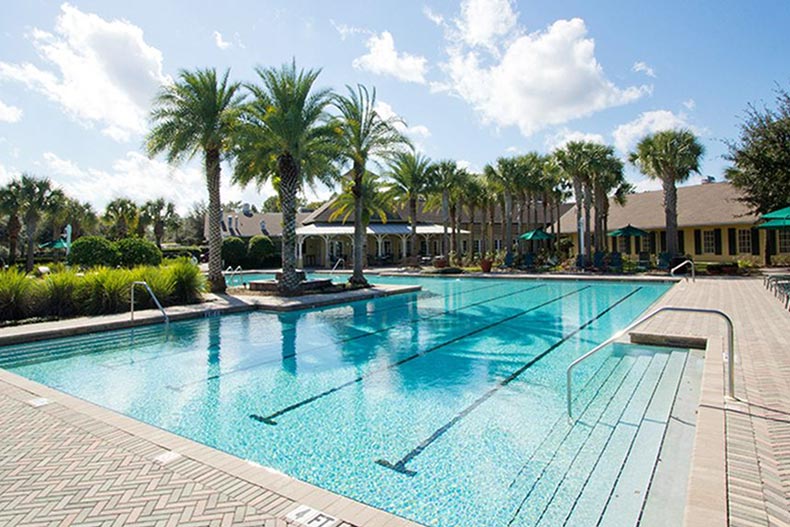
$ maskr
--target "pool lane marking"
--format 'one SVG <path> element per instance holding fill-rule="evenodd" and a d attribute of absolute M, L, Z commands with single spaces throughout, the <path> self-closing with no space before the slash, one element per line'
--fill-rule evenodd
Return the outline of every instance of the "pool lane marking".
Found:
<path fill-rule="evenodd" d="M 472 303 L 455 309 L 444 309 L 437 313 L 417 317 L 372 331 L 357 330 L 360 334 L 334 341 L 330 344 L 313 347 L 312 352 L 326 347 L 340 344 L 386 332 L 402 326 L 407 326 L 422 320 L 427 320 L 455 313 L 500 299 L 545 287 L 545 283 L 524 288 L 508 293 Z M 223 376 L 256 368 L 264 365 L 291 359 L 297 356 L 302 351 L 278 356 L 274 358 L 265 360 L 246 366 L 185 383 L 177 386 L 171 385 L 165 385 L 169 390 L 180 391 L 187 387 L 213 380 Z M 493 287 L 492 285 L 468 291 L 470 292 Z M 501 283 L 497 285 L 507 285 Z"/>
<path fill-rule="evenodd" d="M 422 452 L 463 419 L 501 389 L 509 384 L 543 358 L 573 337 L 591 325 L 617 306 L 625 301 L 642 289 L 641 285 L 627 294 L 570 333 L 536 356 L 499 382 L 446 423 L 404 456 L 393 463 L 383 459 L 379 459 L 375 463 L 408 476 L 414 476 L 417 472 L 407 468 L 406 464 L 419 456 Z"/>
<path fill-rule="evenodd" d="M 271 414 L 264 416 L 257 414 L 250 414 L 250 418 L 268 425 L 277 425 L 275 418 L 287 413 L 360 382 L 372 376 L 399 366 L 433 352 L 446 346 L 487 330 L 541 308 L 567 297 L 581 292 L 592 287 L 588 285 L 557 297 L 530 308 L 504 318 L 448 340 L 424 350 L 381 368 L 359 376 L 340 385 L 288 406 Z"/>

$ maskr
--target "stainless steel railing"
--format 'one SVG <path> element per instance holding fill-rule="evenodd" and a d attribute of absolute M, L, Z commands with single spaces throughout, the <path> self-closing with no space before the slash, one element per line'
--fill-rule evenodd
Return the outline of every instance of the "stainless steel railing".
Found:
<path fill-rule="evenodd" d="M 165 323 L 169 323 L 169 317 L 156 296 L 148 284 L 144 281 L 136 281 L 131 283 L 130 308 L 131 320 L 134 321 L 135 290 L 136 286 L 141 285 L 145 287 L 157 307 L 163 315 Z"/>
<path fill-rule="evenodd" d="M 696 280 L 695 276 L 696 274 L 695 269 L 695 265 L 693 261 L 689 259 L 687 259 L 673 268 L 670 272 L 670 276 L 674 277 L 674 273 L 686 265 L 690 265 L 692 274 L 692 282 Z"/>

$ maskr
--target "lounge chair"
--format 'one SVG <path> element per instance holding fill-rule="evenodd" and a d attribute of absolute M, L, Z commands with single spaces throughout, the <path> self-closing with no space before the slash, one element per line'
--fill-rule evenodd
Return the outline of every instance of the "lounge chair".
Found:
<path fill-rule="evenodd" d="M 648 270 L 652 268 L 652 264 L 649 252 L 640 252 L 638 258 L 637 268 L 640 270 Z"/>
<path fill-rule="evenodd" d="M 669 270 L 671 259 L 669 253 L 663 252 L 659 254 L 657 268 L 661 270 Z"/>
<path fill-rule="evenodd" d="M 608 268 L 616 272 L 621 273 L 623 270 L 623 265 L 622 254 L 618 252 L 614 252 L 610 254 Z"/>
<path fill-rule="evenodd" d="M 518 269 L 527 270 L 531 270 L 535 268 L 535 253 L 525 253 L 523 256 L 522 262 Z"/>
<path fill-rule="evenodd" d="M 512 252 L 508 252 L 505 256 L 504 262 L 498 267 L 501 269 L 508 269 L 513 267 L 514 259 L 514 255 Z"/>

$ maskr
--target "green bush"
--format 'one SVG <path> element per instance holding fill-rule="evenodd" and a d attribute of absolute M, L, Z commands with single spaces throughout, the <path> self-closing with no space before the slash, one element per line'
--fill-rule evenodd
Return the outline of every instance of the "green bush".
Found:
<path fill-rule="evenodd" d="M 221 252 L 223 263 L 222 265 L 234 267 L 241 265 L 245 262 L 247 251 L 247 246 L 243 240 L 237 237 L 228 237 L 223 240 Z"/>
<path fill-rule="evenodd" d="M 193 264 L 187 259 L 180 259 L 175 261 L 166 267 L 165 271 L 169 274 L 174 285 L 172 301 L 176 304 L 184 304 L 195 303 L 199 301 L 201 293 L 206 290 L 206 279 L 197 266 Z"/>
<path fill-rule="evenodd" d="M 71 271 L 63 271 L 61 272 L 53 272 L 45 276 L 43 282 L 43 287 L 42 300 L 39 307 L 42 315 L 56 316 L 62 318 L 70 317 L 78 315 L 81 311 L 79 304 L 78 291 L 84 278 Z"/>
<path fill-rule="evenodd" d="M 251 237 L 248 243 L 247 253 L 248 267 L 257 268 L 261 268 L 275 253 L 275 246 L 269 237 L 262 235 L 258 235 Z"/>
<path fill-rule="evenodd" d="M 115 245 L 119 253 L 119 265 L 130 268 L 140 265 L 144 265 L 155 266 L 160 264 L 162 260 L 162 253 L 154 243 L 141 238 L 134 237 L 130 237 L 119 240 Z"/>
<path fill-rule="evenodd" d="M 118 263 L 119 259 L 119 253 L 117 247 L 111 242 L 103 237 L 95 236 L 87 236 L 76 239 L 72 245 L 69 257 L 69 263 L 86 268 L 101 266 L 115 267 Z"/>
<path fill-rule="evenodd" d="M 33 299 L 31 295 L 35 286 L 35 280 L 13 267 L 6 270 L 0 270 L 0 320 L 14 320 L 33 315 Z"/>

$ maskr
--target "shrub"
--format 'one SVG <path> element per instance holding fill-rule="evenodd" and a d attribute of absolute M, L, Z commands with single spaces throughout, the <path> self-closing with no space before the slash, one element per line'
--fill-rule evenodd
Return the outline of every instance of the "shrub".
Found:
<path fill-rule="evenodd" d="M 199 267 L 193 264 L 187 259 L 181 259 L 175 261 L 163 269 L 170 277 L 174 285 L 172 298 L 172 302 L 176 304 L 184 304 L 195 303 L 199 301 L 201 297 L 201 293 L 206 290 L 206 280 L 204 276 L 200 271 Z"/>
<path fill-rule="evenodd" d="M 105 238 L 97 236 L 87 236 L 76 239 L 72 245 L 69 257 L 69 264 L 76 265 L 86 268 L 101 266 L 106 266 L 113 267 L 118 265 L 119 257 L 118 250 L 114 244 Z"/>
<path fill-rule="evenodd" d="M 247 247 L 244 241 L 237 237 L 228 237 L 223 240 L 221 252 L 221 255 L 225 265 L 235 267 L 243 264 L 247 253 Z"/>
<path fill-rule="evenodd" d="M 162 269 L 155 267 L 138 267 L 131 271 L 131 281 L 145 281 L 163 306 L 170 304 L 174 293 L 175 285 L 171 275 Z M 149 293 L 145 290 L 143 286 L 136 286 L 135 297 L 135 309 L 148 309 L 156 307 Z"/>
<path fill-rule="evenodd" d="M 249 267 L 262 267 L 275 253 L 275 245 L 268 236 L 260 235 L 251 237 L 248 243 L 247 254 L 248 263 Z"/>
<path fill-rule="evenodd" d="M 31 294 L 35 283 L 35 279 L 29 277 L 24 273 L 12 267 L 7 270 L 0 270 L 0 320 L 16 320 L 32 314 L 32 302 Z"/>
<path fill-rule="evenodd" d="M 80 285 L 77 295 L 85 314 L 92 315 L 97 315 L 117 313 L 126 310 L 129 305 L 130 282 L 133 281 L 131 271 L 124 269 L 97 268 L 85 274 L 84 279 Z"/>
<path fill-rule="evenodd" d="M 84 278 L 71 271 L 65 271 L 61 272 L 53 272 L 47 275 L 43 281 L 43 288 L 41 303 L 40 307 L 42 314 L 64 318 L 78 315 L 82 312 L 82 308 L 79 303 L 77 293 Z"/>
<path fill-rule="evenodd" d="M 140 265 L 146 265 L 155 266 L 160 264 L 162 260 L 162 253 L 155 244 L 141 238 L 132 237 L 121 239 L 115 244 L 119 254 L 119 261 L 120 265 L 130 268 Z"/>

